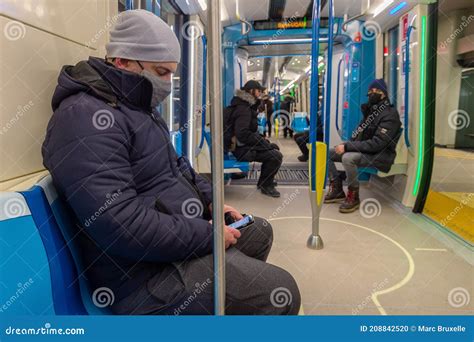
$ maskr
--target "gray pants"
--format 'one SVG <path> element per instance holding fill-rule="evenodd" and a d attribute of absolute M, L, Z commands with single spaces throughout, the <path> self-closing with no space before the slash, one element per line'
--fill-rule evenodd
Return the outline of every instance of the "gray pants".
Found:
<path fill-rule="evenodd" d="M 330 148 L 329 151 L 328 165 L 328 169 L 329 179 L 332 181 L 339 177 L 339 172 L 336 167 L 335 162 L 341 162 L 345 170 L 348 185 L 352 188 L 359 188 L 358 171 L 358 167 L 370 167 L 371 165 L 369 161 L 365 158 L 364 158 L 362 153 L 358 152 L 346 152 L 342 154 L 337 154 L 334 148 Z"/>
<path fill-rule="evenodd" d="M 226 315 L 293 315 L 298 314 L 301 302 L 299 290 L 293 277 L 286 271 L 278 267 L 265 262 L 270 251 L 273 239 L 273 233 L 271 225 L 263 219 L 255 217 L 255 224 L 241 230 L 242 236 L 238 239 L 238 243 L 226 251 Z M 113 305 L 112 309 L 116 314 L 135 315 L 206 315 L 214 313 L 214 287 L 213 254 L 202 257 L 170 264 L 140 288 L 128 297 Z"/>

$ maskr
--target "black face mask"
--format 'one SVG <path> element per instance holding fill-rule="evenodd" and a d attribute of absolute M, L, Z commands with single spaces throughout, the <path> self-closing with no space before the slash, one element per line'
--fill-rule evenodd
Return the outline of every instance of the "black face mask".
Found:
<path fill-rule="evenodd" d="M 368 95 L 368 101 L 369 105 L 374 105 L 378 103 L 382 100 L 382 96 L 381 94 L 373 93 Z"/>

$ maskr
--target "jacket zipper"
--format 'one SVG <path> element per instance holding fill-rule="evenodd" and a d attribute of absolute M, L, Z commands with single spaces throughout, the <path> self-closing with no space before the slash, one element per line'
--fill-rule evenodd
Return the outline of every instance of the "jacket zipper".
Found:
<path fill-rule="evenodd" d="M 205 202 L 202 195 L 200 191 L 195 184 L 193 184 L 183 175 L 178 171 L 179 173 L 176 175 L 178 180 L 183 184 L 199 199 L 203 206 L 203 214 L 208 213 L 208 209 L 205 204 Z M 168 142 L 168 151 L 170 166 L 173 162 L 170 156 L 174 154 L 174 149 L 171 145 L 171 142 Z M 153 112 L 150 112 L 150 115 L 155 124 L 161 129 L 164 129 L 159 121 L 156 117 Z M 171 167 L 173 174 L 175 170 Z M 184 181 L 182 180 L 184 177 Z"/>

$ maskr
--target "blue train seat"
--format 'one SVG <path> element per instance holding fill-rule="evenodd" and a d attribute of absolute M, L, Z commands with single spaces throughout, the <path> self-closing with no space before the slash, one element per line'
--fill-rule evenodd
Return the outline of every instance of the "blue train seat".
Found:
<path fill-rule="evenodd" d="M 259 134 L 264 135 L 266 132 L 266 124 L 267 126 L 266 114 L 264 113 L 259 113 L 257 117 L 258 130 Z"/>
<path fill-rule="evenodd" d="M 39 231 L 47 257 L 51 279 L 54 309 L 56 314 L 61 315 L 87 314 L 81 300 L 80 296 L 79 285 L 77 281 L 77 273 L 72 256 L 69 250 L 53 215 L 52 211 L 42 187 L 36 185 L 28 190 L 21 193 L 24 197 L 29 208 L 37 229 Z"/>
<path fill-rule="evenodd" d="M 54 217 L 54 224 L 50 225 L 50 229 L 55 230 L 61 237 L 62 249 L 67 251 L 67 261 L 62 266 L 74 271 L 74 281 L 73 286 L 75 289 L 73 301 L 81 303 L 85 309 L 85 314 L 94 315 L 101 315 L 112 314 L 108 307 L 100 308 L 94 304 L 92 299 L 94 290 L 90 288 L 84 273 L 84 269 L 78 248 L 77 230 L 74 216 L 69 207 L 58 195 L 53 184 L 51 176 L 49 175 L 39 181 L 37 185 L 32 189 L 40 191 L 44 194 L 44 199 L 50 208 L 52 216 Z"/>
<path fill-rule="evenodd" d="M 93 315 L 111 314 L 108 308 L 100 308 L 94 305 L 91 292 L 87 285 L 77 249 L 74 218 L 65 203 L 59 199 L 52 183 L 51 176 L 47 176 L 27 191 L 0 193 L 0 288 L 0 301 L 6 305 L 0 308 L 0 313 L 7 311 L 12 314 L 31 315 Z"/>
<path fill-rule="evenodd" d="M 22 194 L 14 192 L 1 192 L 0 197 L 0 302 L 0 313 L 7 315 L 22 315 L 29 316 L 54 315 L 55 313 L 68 311 L 67 307 L 60 305 L 67 299 L 64 292 L 69 289 L 61 289 L 63 283 L 55 283 L 62 276 L 51 271 L 50 260 L 55 256 L 46 252 L 45 243 L 53 243 L 54 238 L 38 227 L 39 222 L 37 216 L 32 214 L 32 210 Z"/>
<path fill-rule="evenodd" d="M 242 162 L 237 160 L 234 155 L 230 152 L 226 153 L 224 153 L 224 173 L 229 173 L 248 172 L 250 168 L 249 167 L 249 162 Z M 211 137 L 210 132 L 209 130 L 205 130 L 204 134 L 206 142 L 210 150 L 211 150 Z"/>
<path fill-rule="evenodd" d="M 301 133 L 309 130 L 309 125 L 307 119 L 307 113 L 303 112 L 295 112 L 291 123 L 291 127 L 295 133 Z"/>

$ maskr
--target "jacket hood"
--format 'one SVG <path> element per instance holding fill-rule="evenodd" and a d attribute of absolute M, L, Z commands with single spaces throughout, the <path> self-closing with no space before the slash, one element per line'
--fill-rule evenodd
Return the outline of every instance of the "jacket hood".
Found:
<path fill-rule="evenodd" d="M 243 90 L 240 89 L 236 90 L 236 91 L 234 99 L 232 100 L 232 104 L 238 104 L 233 100 L 237 100 L 237 103 L 240 99 L 241 100 L 251 105 L 251 106 L 255 105 L 257 101 L 253 95 Z"/>
<path fill-rule="evenodd" d="M 99 58 L 90 57 L 88 61 L 81 61 L 74 66 L 68 65 L 63 67 L 58 78 L 58 84 L 53 95 L 52 102 L 52 107 L 55 111 L 64 99 L 79 92 L 85 92 L 106 102 L 110 105 L 116 107 L 118 101 L 123 102 L 132 107 L 149 110 L 150 108 L 152 93 L 152 86 L 150 82 L 141 75 L 116 68 L 111 64 Z"/>

